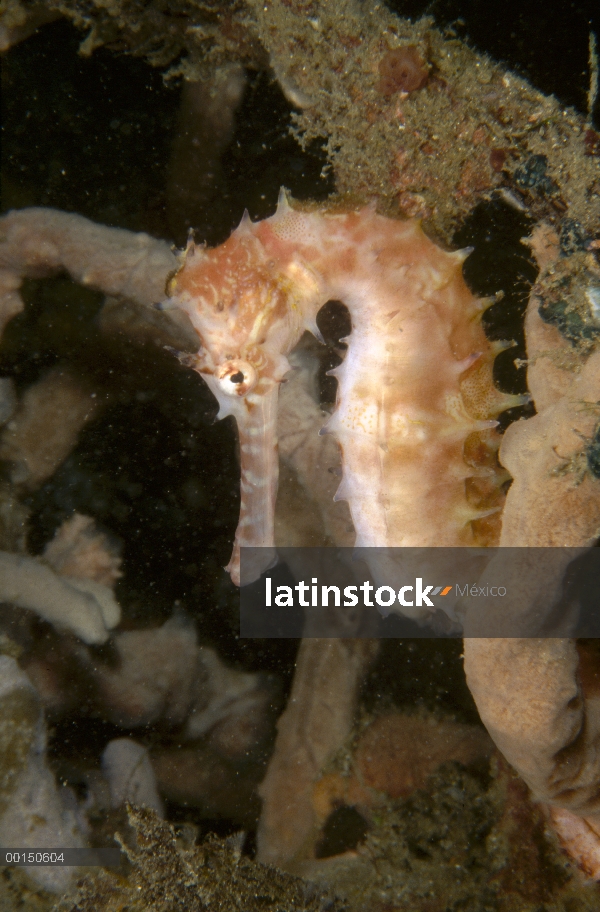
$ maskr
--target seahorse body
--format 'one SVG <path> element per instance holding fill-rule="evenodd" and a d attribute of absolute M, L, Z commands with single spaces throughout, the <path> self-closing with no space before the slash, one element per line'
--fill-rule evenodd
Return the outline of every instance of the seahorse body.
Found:
<path fill-rule="evenodd" d="M 350 312 L 352 327 L 346 359 L 335 372 L 338 382 L 338 405 L 325 430 L 335 434 L 343 455 L 343 478 L 336 498 L 348 500 L 359 546 L 445 546 L 493 544 L 497 537 L 505 476 L 497 462 L 496 415 L 524 399 L 500 393 L 493 385 L 493 359 L 507 345 L 487 341 L 480 319 L 489 301 L 474 298 L 461 275 L 465 252 L 445 252 L 426 236 L 417 220 L 399 221 L 379 216 L 372 207 L 350 212 L 293 209 L 282 192 L 275 216 L 254 224 L 247 216 L 224 244 L 210 251 L 189 246 L 170 288 L 170 304 L 186 310 L 202 344 L 198 353 L 185 360 L 204 377 L 220 404 L 219 418 L 233 413 L 238 423 L 241 455 L 241 510 L 230 570 L 233 581 L 239 583 L 239 545 L 273 546 L 273 518 L 277 484 L 276 419 L 278 386 L 289 367 L 286 357 L 307 329 L 320 337 L 315 318 L 327 300 L 341 300 Z"/>

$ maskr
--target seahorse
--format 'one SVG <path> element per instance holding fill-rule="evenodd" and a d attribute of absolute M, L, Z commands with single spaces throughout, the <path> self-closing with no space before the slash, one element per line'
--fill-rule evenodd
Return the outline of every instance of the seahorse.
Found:
<path fill-rule="evenodd" d="M 348 501 L 359 547 L 490 545 L 497 541 L 506 475 L 498 463 L 497 417 L 503 410 L 523 403 L 525 398 L 500 392 L 493 384 L 493 359 L 511 343 L 488 341 L 480 319 L 492 300 L 475 298 L 463 278 L 462 265 L 469 251 L 446 252 L 424 233 L 420 220 L 396 220 L 378 214 L 373 206 L 347 211 L 298 206 L 282 190 L 275 215 L 253 224 L 247 213 L 229 239 L 214 249 L 199 248 L 191 240 L 181 256 L 181 267 L 169 283 L 166 306 L 184 309 L 199 337 L 199 352 L 182 358 L 204 378 L 220 404 L 219 419 L 232 414 L 237 421 L 241 461 L 241 507 L 232 556 L 228 568 L 234 583 L 240 584 L 240 546 L 274 548 L 274 517 L 278 472 L 276 426 L 278 389 L 289 368 L 287 357 L 307 329 L 318 338 L 317 314 L 328 300 L 341 301 L 349 311 L 352 328 L 345 360 L 334 372 L 338 382 L 337 406 L 323 432 L 335 434 L 342 451 L 343 476 L 336 498 Z"/>

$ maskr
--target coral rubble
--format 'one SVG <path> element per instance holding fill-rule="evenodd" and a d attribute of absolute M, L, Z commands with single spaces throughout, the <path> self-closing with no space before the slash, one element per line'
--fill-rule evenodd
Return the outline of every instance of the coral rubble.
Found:
<path fill-rule="evenodd" d="M 10 655 L 0 655 L 1 784 L 0 799 L 0 845 L 4 848 L 77 848 L 86 846 L 85 824 L 71 792 L 58 786 L 46 762 L 46 729 L 39 697 L 28 678 Z M 74 871 L 72 867 L 45 866 L 31 866 L 26 869 L 30 876 L 45 889 L 54 893 L 62 893 L 72 882 Z"/>
<path fill-rule="evenodd" d="M 234 840 L 224 842 L 212 837 L 199 846 L 181 846 L 176 839 L 173 828 L 150 810 L 131 807 L 128 812 L 135 840 L 133 845 L 121 842 L 130 864 L 127 876 L 117 878 L 105 873 L 85 879 L 73 898 L 66 898 L 57 905 L 56 912 L 110 912 L 125 906 L 135 912 L 151 909 L 157 912 L 200 912 L 205 909 L 236 910 L 279 910 L 284 908 L 301 912 L 342 912 L 346 904 L 292 876 L 257 863 L 242 855 Z"/>

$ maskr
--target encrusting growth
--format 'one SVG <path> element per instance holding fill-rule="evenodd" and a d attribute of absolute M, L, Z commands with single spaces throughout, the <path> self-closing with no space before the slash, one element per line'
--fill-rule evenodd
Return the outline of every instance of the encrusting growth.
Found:
<path fill-rule="evenodd" d="M 168 306 L 186 311 L 201 341 L 199 352 L 181 359 L 201 374 L 220 403 L 219 417 L 234 414 L 239 430 L 241 458 L 241 510 L 229 572 L 239 584 L 239 546 L 273 547 L 273 518 L 278 476 L 276 425 L 278 387 L 290 367 L 286 357 L 306 330 L 320 337 L 315 318 L 327 300 L 341 300 L 351 314 L 352 330 L 345 362 L 334 372 L 339 384 L 336 410 L 324 431 L 335 434 L 343 454 L 343 479 L 336 498 L 348 500 L 360 547 L 490 545 L 497 541 L 505 475 L 497 462 L 496 416 L 505 409 L 524 402 L 524 398 L 501 393 L 493 385 L 493 360 L 506 344 L 488 342 L 480 321 L 489 301 L 474 298 L 461 275 L 467 251 L 445 252 L 425 235 L 418 220 L 397 221 L 378 215 L 372 206 L 351 212 L 293 208 L 282 190 L 275 216 L 254 224 L 247 216 L 224 244 L 208 252 L 190 243 L 182 256 L 182 266 L 170 283 Z M 256 578 L 266 565 L 254 567 Z"/>

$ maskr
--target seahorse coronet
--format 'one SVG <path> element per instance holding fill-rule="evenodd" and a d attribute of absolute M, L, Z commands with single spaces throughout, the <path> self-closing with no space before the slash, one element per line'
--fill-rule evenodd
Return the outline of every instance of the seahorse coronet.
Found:
<path fill-rule="evenodd" d="M 465 283 L 461 268 L 471 249 L 451 252 L 442 249 L 424 233 L 420 220 L 394 220 L 378 214 L 373 206 L 347 211 L 297 207 L 283 190 L 274 216 L 254 223 L 247 216 L 223 245 L 182 257 L 180 270 L 171 281 L 169 305 L 185 310 L 200 339 L 195 366 L 220 401 L 220 417 L 233 413 L 238 425 L 241 454 L 241 513 L 229 572 L 239 585 L 239 547 L 246 545 L 274 548 L 273 520 L 278 478 L 276 426 L 278 387 L 289 367 L 287 356 L 307 329 L 319 338 L 316 316 L 323 305 L 333 299 L 347 306 L 352 324 L 345 361 L 333 372 L 338 382 L 337 405 L 323 432 L 335 434 L 342 452 L 343 477 L 335 499 L 347 498 L 358 541 L 363 547 L 493 545 L 498 538 L 506 474 L 498 464 L 496 418 L 501 411 L 524 400 L 498 391 L 493 383 L 493 360 L 507 344 L 488 341 L 480 319 L 493 299 L 476 299 Z"/>

